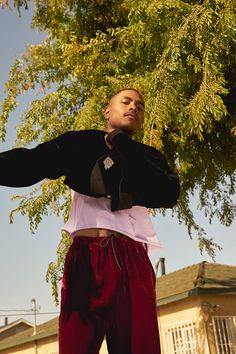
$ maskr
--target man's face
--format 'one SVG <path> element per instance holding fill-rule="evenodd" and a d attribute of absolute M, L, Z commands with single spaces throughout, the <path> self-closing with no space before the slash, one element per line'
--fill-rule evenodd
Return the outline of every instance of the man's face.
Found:
<path fill-rule="evenodd" d="M 115 129 L 121 129 L 130 136 L 132 136 L 138 131 L 142 124 L 144 119 L 144 103 L 142 98 L 139 93 L 133 90 L 123 90 L 114 96 L 111 100 L 108 106 L 105 111 L 105 116 L 107 120 L 107 132 L 111 131 Z"/>

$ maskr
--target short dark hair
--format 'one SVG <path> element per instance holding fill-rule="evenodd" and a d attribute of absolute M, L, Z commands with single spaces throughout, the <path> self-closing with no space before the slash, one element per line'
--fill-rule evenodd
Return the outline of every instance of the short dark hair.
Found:
<path fill-rule="evenodd" d="M 142 99 L 143 103 L 144 101 L 143 97 L 140 91 L 134 88 L 130 87 L 126 87 L 124 88 L 123 88 L 115 92 L 110 98 L 108 104 L 109 105 L 112 99 L 121 92 L 124 91 L 130 90 L 134 91 L 138 93 Z"/>

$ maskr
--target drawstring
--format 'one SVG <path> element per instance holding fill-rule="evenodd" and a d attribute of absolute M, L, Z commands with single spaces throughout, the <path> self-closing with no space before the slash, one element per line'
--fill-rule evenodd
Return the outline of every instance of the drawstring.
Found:
<path fill-rule="evenodd" d="M 116 237 L 113 233 L 111 236 L 104 238 L 99 242 L 100 247 L 106 247 L 109 243 L 110 240 L 111 242 L 112 252 L 115 260 L 120 270 L 122 269 L 118 260 L 115 250 L 114 243 L 114 238 Z"/>

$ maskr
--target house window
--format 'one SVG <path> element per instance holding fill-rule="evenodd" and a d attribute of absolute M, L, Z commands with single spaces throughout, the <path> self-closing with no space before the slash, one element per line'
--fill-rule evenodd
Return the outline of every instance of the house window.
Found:
<path fill-rule="evenodd" d="M 236 354 L 236 316 L 213 316 L 212 321 L 213 319 L 213 325 L 216 344 L 217 350 L 217 354 Z"/>
<path fill-rule="evenodd" d="M 198 354 L 198 348 L 196 332 L 195 326 L 191 320 L 180 322 L 164 326 L 165 340 L 165 353 L 172 354 Z"/>

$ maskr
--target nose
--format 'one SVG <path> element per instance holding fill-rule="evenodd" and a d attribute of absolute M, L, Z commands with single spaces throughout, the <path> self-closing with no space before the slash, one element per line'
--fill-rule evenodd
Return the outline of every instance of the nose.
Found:
<path fill-rule="evenodd" d="M 134 101 L 131 101 L 129 105 L 129 110 L 134 110 L 136 113 L 138 110 L 136 104 Z"/>

